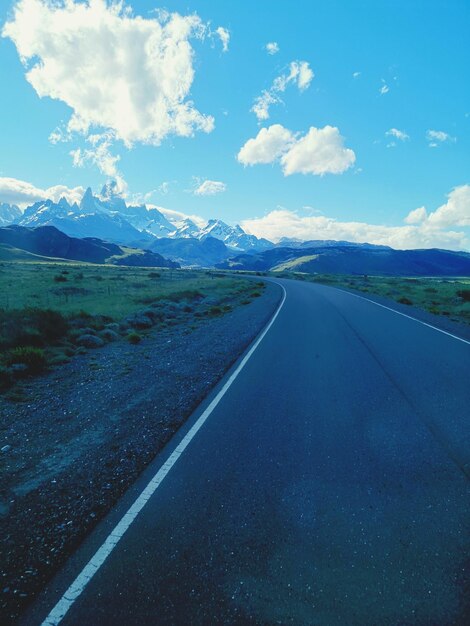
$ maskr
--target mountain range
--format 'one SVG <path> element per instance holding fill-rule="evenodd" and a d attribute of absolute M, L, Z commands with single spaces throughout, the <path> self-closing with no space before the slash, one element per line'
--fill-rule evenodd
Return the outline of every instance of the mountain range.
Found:
<path fill-rule="evenodd" d="M 189 218 L 171 219 L 167 217 L 158 208 L 141 205 L 129 205 L 117 192 L 115 183 L 111 182 L 104 186 L 99 196 L 95 196 L 89 187 L 79 203 L 69 203 L 65 197 L 56 202 L 49 199 L 39 201 L 26 208 L 23 213 L 16 205 L 0 204 L 0 226 L 15 225 L 33 228 L 40 226 L 52 226 L 71 237 L 80 238 L 93 237 L 121 245 L 128 245 L 158 252 L 160 247 L 167 249 L 171 257 L 186 265 L 210 266 L 238 252 L 267 250 L 275 244 L 245 233 L 239 225 L 231 226 L 218 219 L 211 219 L 202 228 Z M 208 239 L 217 240 L 218 243 L 206 243 Z M 170 240 L 165 243 L 161 239 Z"/>
<path fill-rule="evenodd" d="M 80 238 L 70 237 L 53 226 L 40 226 L 33 228 L 15 225 L 0 228 L 0 259 L 5 260 L 13 260 L 19 258 L 26 258 L 23 253 L 29 253 L 33 259 L 42 258 L 72 260 L 93 263 L 150 267 L 159 267 L 178 268 L 179 264 L 165 258 L 157 253 L 147 250 L 127 248 L 95 238 Z M 17 252 L 22 252 L 21 257 Z"/>
<path fill-rule="evenodd" d="M 70 203 L 63 197 L 57 203 L 49 199 L 38 201 L 22 211 L 15 205 L 0 203 L 0 227 L 9 225 L 34 229 L 36 239 L 47 238 L 39 227 L 53 227 L 69 238 L 76 240 L 99 241 L 98 246 L 117 245 L 122 252 L 123 246 L 133 248 L 134 252 L 126 253 L 129 263 L 143 264 L 143 253 L 160 257 L 160 263 L 168 259 L 184 267 L 213 267 L 242 270 L 288 270 L 315 273 L 414 275 L 451 275 L 455 276 L 470 275 L 470 254 L 436 249 L 418 250 L 395 250 L 386 246 L 345 241 L 317 240 L 304 241 L 284 237 L 276 244 L 245 232 L 239 225 L 231 226 L 219 219 L 212 219 L 202 225 L 199 220 L 152 206 L 127 204 L 119 193 L 115 182 L 109 182 L 102 189 L 100 194 L 95 196 L 89 187 L 79 203 Z M 12 245 L 28 253 L 65 257 L 48 248 L 38 248 L 37 243 L 30 249 L 4 241 L 4 245 Z M 85 255 L 91 254 L 92 258 L 108 258 L 103 250 L 95 256 L 89 251 Z M 154 265 L 156 257 L 148 256 L 149 265 Z M 24 232 L 21 239 L 26 241 Z"/>
<path fill-rule="evenodd" d="M 253 254 L 240 254 L 216 265 L 219 269 L 228 269 L 244 271 L 292 271 L 309 273 L 379 275 L 412 276 L 470 276 L 470 253 L 433 249 L 411 250 L 397 250 L 383 246 L 374 246 L 370 244 L 359 245 L 348 242 L 327 242 L 319 242 L 320 245 L 308 247 L 279 247 Z"/>

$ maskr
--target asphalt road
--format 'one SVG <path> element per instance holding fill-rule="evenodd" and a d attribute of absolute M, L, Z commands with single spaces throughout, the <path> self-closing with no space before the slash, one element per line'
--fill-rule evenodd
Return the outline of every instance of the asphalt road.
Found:
<path fill-rule="evenodd" d="M 215 408 L 86 587 L 75 599 L 68 593 L 69 610 L 61 622 L 64 626 L 81 625 L 317 624 L 322 625 L 469 624 L 470 614 L 464 598 L 469 596 L 470 344 L 344 292 L 324 286 L 281 280 L 288 294 L 276 320 Z M 173 450 L 168 449 L 56 580 L 30 615 L 28 624 L 40 624 L 108 532 Z M 220 390 L 220 385 L 172 445 L 177 445 Z"/>

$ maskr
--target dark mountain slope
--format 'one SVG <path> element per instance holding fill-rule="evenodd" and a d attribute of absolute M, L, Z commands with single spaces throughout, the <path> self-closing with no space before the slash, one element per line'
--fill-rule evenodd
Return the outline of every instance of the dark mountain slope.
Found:
<path fill-rule="evenodd" d="M 277 248 L 251 255 L 245 254 L 236 256 L 223 263 L 218 264 L 217 267 L 227 269 L 264 271 L 271 270 L 277 271 L 288 270 L 313 273 L 364 274 L 415 276 L 470 276 L 470 254 L 437 249 L 415 250 L 394 250 L 390 248 L 366 248 L 346 246 L 323 246 L 303 249 L 293 248 Z"/>
<path fill-rule="evenodd" d="M 148 251 L 124 249 L 117 245 L 95 238 L 78 238 L 70 237 L 52 226 L 43 226 L 32 229 L 13 225 L 0 229 L 0 244 L 6 244 L 20 250 L 45 257 L 50 257 L 94 263 L 106 263 L 160 267 L 179 267 L 176 263 L 169 261 L 158 254 Z"/>

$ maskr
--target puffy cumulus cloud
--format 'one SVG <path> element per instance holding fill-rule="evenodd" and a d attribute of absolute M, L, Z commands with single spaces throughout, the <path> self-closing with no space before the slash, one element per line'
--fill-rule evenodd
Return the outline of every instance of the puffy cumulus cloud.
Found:
<path fill-rule="evenodd" d="M 229 48 L 230 37 L 230 33 L 227 28 L 221 27 L 219 26 L 215 31 L 216 35 L 220 38 L 222 45 L 223 52 L 227 52 Z"/>
<path fill-rule="evenodd" d="M 296 173 L 322 175 L 329 173 L 338 174 L 342 173 L 348 169 L 354 164 L 356 159 L 354 151 L 344 147 L 343 138 L 340 134 L 338 128 L 327 125 L 322 129 L 311 127 L 306 135 L 297 140 L 293 146 L 283 155 L 281 159 L 284 175 L 290 175 Z"/>
<path fill-rule="evenodd" d="M 470 227 L 470 186 L 469 184 L 456 187 L 448 194 L 446 203 L 437 208 L 436 211 L 430 213 L 427 219 L 429 224 L 441 227 L 455 226 L 466 227 Z"/>
<path fill-rule="evenodd" d="M 456 138 L 447 133 L 443 131 L 431 130 L 426 131 L 426 138 L 428 142 L 429 147 L 433 148 L 443 143 L 455 143 Z"/>
<path fill-rule="evenodd" d="M 405 218 L 405 223 L 410 224 L 420 224 L 427 227 L 432 228 L 466 227 L 470 227 L 470 185 L 462 185 L 454 188 L 447 196 L 447 202 L 439 207 L 434 211 L 429 213 L 424 206 L 411 211 Z"/>
<path fill-rule="evenodd" d="M 75 202 L 79 203 L 85 191 L 83 187 L 70 188 L 63 185 L 57 185 L 44 189 L 36 187 L 30 183 L 13 178 L 0 177 L 0 202 L 17 205 L 22 208 L 41 200 L 50 199 L 57 203 L 63 196 L 72 204 Z"/>
<path fill-rule="evenodd" d="M 264 164 L 279 161 L 285 176 L 296 173 L 322 175 L 329 173 L 339 174 L 345 171 L 353 165 L 356 159 L 354 151 L 344 147 L 343 138 L 336 127 L 326 126 L 320 129 L 313 127 L 303 136 L 296 135 L 281 125 L 277 124 L 260 130 L 257 136 L 247 141 L 238 154 L 238 161 L 245 165 Z"/>
<path fill-rule="evenodd" d="M 219 181 L 205 180 L 199 183 L 194 191 L 194 195 L 203 196 L 209 196 L 214 195 L 225 192 L 227 188 L 225 183 Z"/>
<path fill-rule="evenodd" d="M 271 163 L 279 159 L 289 148 L 295 142 L 295 138 L 293 133 L 278 123 L 267 128 L 262 128 L 256 137 L 248 140 L 240 150 L 237 156 L 238 161 L 244 165 L 267 164 Z"/>
<path fill-rule="evenodd" d="M 314 73 L 310 67 L 309 63 L 305 61 L 292 61 L 287 72 L 275 78 L 271 86 L 268 90 L 264 90 L 261 95 L 256 98 L 251 111 L 254 112 L 258 120 L 265 120 L 269 118 L 269 109 L 271 105 L 283 102 L 279 95 L 284 92 L 289 84 L 293 84 L 297 86 L 300 91 L 306 90 L 309 86 L 314 77 Z"/>
<path fill-rule="evenodd" d="M 330 217 L 318 215 L 310 216 L 301 216 L 296 212 L 285 209 L 279 208 L 260 218 L 245 220 L 240 224 L 246 232 L 278 242 L 283 236 L 302 240 L 319 239 L 346 240 L 354 242 L 366 242 L 381 245 L 385 245 L 400 249 L 424 248 L 437 247 L 459 250 L 470 248 L 470 240 L 465 232 L 443 230 L 426 223 L 418 225 L 390 226 L 371 224 L 360 222 L 344 222 Z"/>
<path fill-rule="evenodd" d="M 426 208 L 423 206 L 418 208 L 411 211 L 405 218 L 405 223 L 410 224 L 417 224 L 421 223 L 425 221 L 427 217 L 427 213 Z"/>
<path fill-rule="evenodd" d="M 278 43 L 274 41 L 275 42 L 268 42 L 265 47 L 265 48 L 269 55 L 274 55 L 278 53 L 280 49 Z"/>
<path fill-rule="evenodd" d="M 26 69 L 26 78 L 40 97 L 49 97 L 66 103 L 73 111 L 65 129 L 53 132 L 52 141 L 67 139 L 74 133 L 104 132 L 130 146 L 137 142 L 158 145 L 167 135 L 192 136 L 196 131 L 211 132 L 214 127 L 214 118 L 199 112 L 188 96 L 194 77 L 192 38 L 204 38 L 207 27 L 196 14 L 183 16 L 177 13 L 157 12 L 150 18 L 136 17 L 122 1 L 100 0 L 17 0 L 10 20 L 3 26 L 2 35 L 12 40 Z M 224 46 L 228 44 L 228 31 L 220 27 L 217 32 Z"/>

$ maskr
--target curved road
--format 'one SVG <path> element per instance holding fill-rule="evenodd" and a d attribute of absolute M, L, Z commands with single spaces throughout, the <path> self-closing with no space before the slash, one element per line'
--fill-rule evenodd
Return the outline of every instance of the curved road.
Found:
<path fill-rule="evenodd" d="M 164 456 L 160 456 L 139 483 L 52 584 L 28 619 L 29 624 L 100 625 L 316 624 L 321 625 L 469 624 L 469 607 L 464 604 L 466 584 L 468 596 L 470 431 L 470 344 L 343 291 L 307 283 L 280 280 L 288 295 L 275 321 L 216 406 L 212 405 L 223 384 L 208 398 Z M 109 540 L 115 548 L 104 560 L 103 549 L 92 567 L 94 575 L 85 587 L 81 584 L 61 596 L 161 465 L 171 468 L 138 515 L 130 514 L 128 531 Z M 207 419 L 183 451 L 169 456 L 203 414 Z M 58 600 L 57 609 L 45 619 Z"/>

